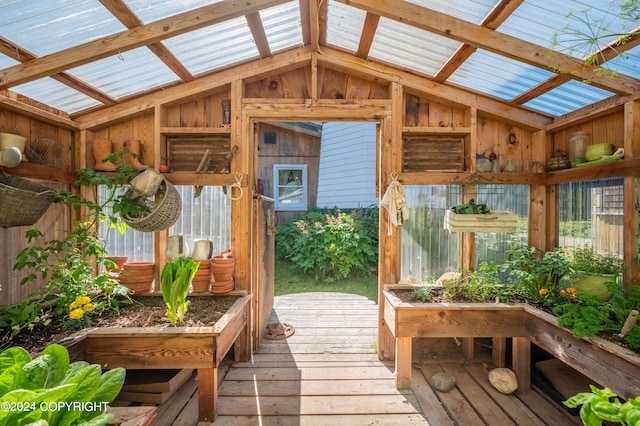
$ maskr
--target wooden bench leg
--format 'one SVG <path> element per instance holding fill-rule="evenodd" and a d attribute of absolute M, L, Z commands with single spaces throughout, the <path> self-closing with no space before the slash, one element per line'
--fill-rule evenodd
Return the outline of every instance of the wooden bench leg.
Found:
<path fill-rule="evenodd" d="M 513 345 L 512 351 L 513 365 L 513 370 L 516 375 L 518 382 L 518 389 L 523 390 L 527 390 L 531 389 L 531 372 L 530 368 L 531 360 L 531 347 L 530 340 L 525 337 L 513 337 L 512 341 Z"/>
<path fill-rule="evenodd" d="M 394 340 L 396 341 L 395 349 L 396 355 L 395 359 L 396 381 L 396 389 L 411 389 L 412 352 L 412 337 L 398 337 Z"/>
<path fill-rule="evenodd" d="M 492 358 L 493 364 L 497 367 L 505 367 L 506 363 L 506 337 L 493 337 L 492 340 Z"/>
<path fill-rule="evenodd" d="M 198 417 L 200 422 L 215 422 L 218 401 L 217 376 L 217 368 L 201 368 L 197 370 L 198 386 Z"/>

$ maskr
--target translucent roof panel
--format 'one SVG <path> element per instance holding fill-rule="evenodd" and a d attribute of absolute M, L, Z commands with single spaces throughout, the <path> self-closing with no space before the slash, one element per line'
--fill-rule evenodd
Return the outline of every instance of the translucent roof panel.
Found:
<path fill-rule="evenodd" d="M 459 1 L 443 0 L 404 0 L 406 1 L 425 8 L 434 10 L 476 24 L 480 24 L 498 2 L 497 0 L 467 0 L 463 2 Z"/>
<path fill-rule="evenodd" d="M 177 80 L 177 76 L 155 55 L 147 47 L 143 47 L 125 52 L 71 69 L 67 72 L 106 93 L 110 96 L 117 99 L 135 93 L 145 91 L 154 87 L 164 85 Z"/>
<path fill-rule="evenodd" d="M 299 4 L 298 0 L 293 2 L 287 3 L 261 11 L 260 14 L 271 51 L 273 52 L 303 45 Z"/>
<path fill-rule="evenodd" d="M 42 103 L 68 113 L 72 113 L 78 111 L 95 106 L 100 105 L 98 101 L 59 82 L 52 78 L 47 77 L 38 80 L 13 87 L 11 90 L 21 94 Z"/>
<path fill-rule="evenodd" d="M 3 37 L 39 56 L 61 51 L 73 46 L 113 34 L 127 29 L 97 0 L 76 0 L 63 2 L 47 0 L 15 0 L 10 2 L 0 2 L 0 14 L 2 18 L 1 31 Z"/>
<path fill-rule="evenodd" d="M 451 75 L 447 81 L 506 100 L 510 100 L 550 78 L 555 74 L 551 72 L 486 51 L 478 49 Z"/>
<path fill-rule="evenodd" d="M 515 11 L 496 31 L 546 47 L 548 47 L 579 59 L 583 59 L 596 51 L 601 47 L 616 39 L 618 34 L 631 30 L 637 26 L 637 22 L 616 16 L 612 7 L 612 2 L 601 0 L 586 1 L 582 0 L 565 0 L 559 1 L 537 0 L 525 0 Z M 588 41 L 592 39 L 597 39 L 597 45 Z"/>
<path fill-rule="evenodd" d="M 240 17 L 165 40 L 164 43 L 169 49 L 190 72 L 195 75 L 251 58 L 255 58 L 259 56 L 245 17 Z"/>
<path fill-rule="evenodd" d="M 204 6 L 221 2 L 223 0 L 191 0 L 169 1 L 132 0 L 125 0 L 125 2 L 145 24 L 152 22 L 191 10 Z"/>
<path fill-rule="evenodd" d="M 524 104 L 524 106 L 557 116 L 569 113 L 575 110 L 605 99 L 615 94 L 598 88 L 591 85 L 572 80 Z"/>
<path fill-rule="evenodd" d="M 458 48 L 462 43 L 401 23 L 381 17 L 370 51 L 370 56 L 391 63 L 429 75 L 434 75 Z"/>
<path fill-rule="evenodd" d="M 366 15 L 365 11 L 333 1 L 329 1 L 328 5 L 327 20 L 327 33 L 326 38 L 328 44 L 334 45 L 354 52 L 357 51 Z"/>

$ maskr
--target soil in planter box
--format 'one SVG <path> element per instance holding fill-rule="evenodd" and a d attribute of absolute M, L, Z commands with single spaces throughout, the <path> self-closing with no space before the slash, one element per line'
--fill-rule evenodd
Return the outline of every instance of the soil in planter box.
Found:
<path fill-rule="evenodd" d="M 114 315 L 98 317 L 94 317 L 92 327 L 144 327 L 165 326 L 170 323 L 165 316 L 166 306 L 161 296 L 133 296 L 134 303 L 121 308 L 119 315 Z M 184 322 L 180 326 L 194 327 L 211 326 L 238 300 L 238 296 L 205 296 L 197 297 L 189 296 L 190 304 Z M 38 327 L 33 330 L 24 332 L 16 337 L 13 346 L 20 346 L 32 353 L 39 352 L 49 344 L 58 342 L 78 332 L 76 331 L 68 331 L 58 321 L 45 327 Z"/>

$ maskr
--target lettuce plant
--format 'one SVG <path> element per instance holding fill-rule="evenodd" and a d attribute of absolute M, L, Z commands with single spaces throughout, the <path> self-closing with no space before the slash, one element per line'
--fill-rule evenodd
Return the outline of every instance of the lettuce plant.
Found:
<path fill-rule="evenodd" d="M 24 424 L 51 425 L 106 425 L 114 416 L 106 411 L 109 404 L 115 399 L 123 385 L 126 373 L 124 368 L 116 368 L 103 373 L 100 365 L 79 361 L 71 363 L 67 349 L 59 344 L 52 344 L 43 350 L 39 356 L 33 359 L 25 349 L 18 347 L 11 347 L 0 353 L 0 417 L 0 426 Z"/>
<path fill-rule="evenodd" d="M 163 268 L 161 275 L 161 283 L 163 298 L 167 308 L 166 315 L 169 319 L 172 325 L 174 326 L 183 321 L 184 316 L 188 310 L 189 302 L 190 301 L 186 300 L 191 282 L 200 264 L 196 262 L 191 258 L 178 257 L 175 261 L 166 263 Z"/>

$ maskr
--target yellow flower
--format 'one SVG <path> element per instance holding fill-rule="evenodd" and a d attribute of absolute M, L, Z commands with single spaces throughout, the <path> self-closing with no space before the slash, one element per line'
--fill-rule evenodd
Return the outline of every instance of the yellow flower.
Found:
<path fill-rule="evenodd" d="M 84 309 L 87 313 L 88 312 L 95 310 L 95 306 L 91 303 L 87 303 L 84 307 Z"/>
<path fill-rule="evenodd" d="M 75 301 L 78 305 L 79 306 L 85 305 L 91 302 L 91 298 L 87 296 L 79 296 Z"/>
<path fill-rule="evenodd" d="M 566 289 L 567 293 L 572 294 L 576 294 L 577 292 L 578 291 L 574 288 L 570 287 Z"/>
<path fill-rule="evenodd" d="M 563 289 L 559 291 L 560 296 L 561 296 L 565 297 L 567 294 L 567 292 Z"/>
<path fill-rule="evenodd" d="M 84 311 L 81 309 L 75 309 L 69 313 L 69 317 L 72 319 L 81 319 L 84 315 Z"/>
<path fill-rule="evenodd" d="M 69 305 L 70 309 L 74 309 L 78 307 L 79 306 L 77 302 L 78 301 L 75 301 L 73 302 Z"/>
<path fill-rule="evenodd" d="M 335 243 L 331 243 L 329 247 L 330 252 L 331 251 L 334 250 L 336 246 Z"/>
<path fill-rule="evenodd" d="M 549 291 L 545 288 L 543 288 L 539 290 L 539 294 L 543 296 L 547 294 L 548 292 Z"/>

